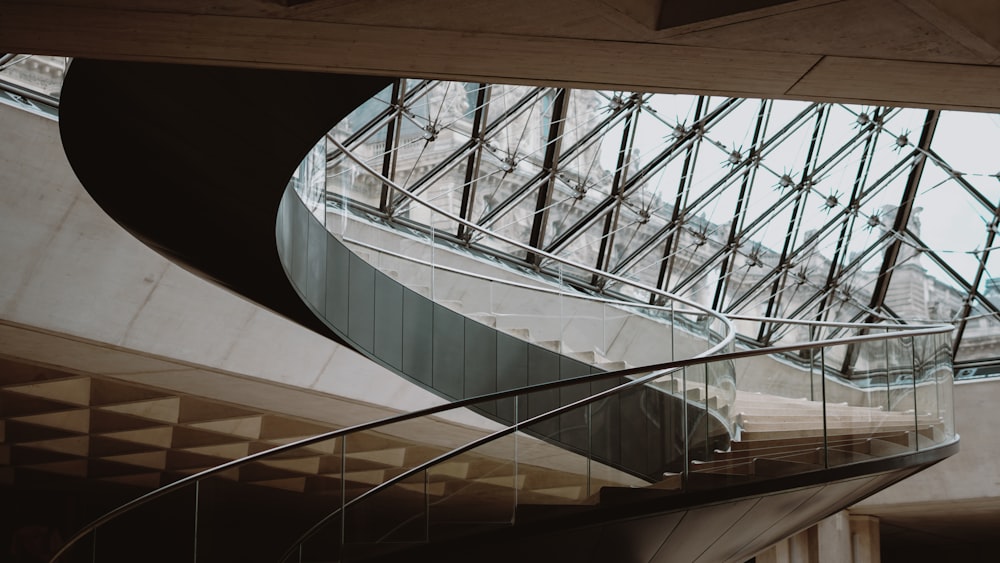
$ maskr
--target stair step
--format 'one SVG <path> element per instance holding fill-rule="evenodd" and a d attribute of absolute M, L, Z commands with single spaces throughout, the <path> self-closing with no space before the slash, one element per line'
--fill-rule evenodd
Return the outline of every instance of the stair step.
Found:
<path fill-rule="evenodd" d="M 432 292 L 430 286 L 424 285 L 407 285 L 406 287 L 412 291 L 428 299 L 432 299 Z"/>
<path fill-rule="evenodd" d="M 455 312 L 462 313 L 464 309 L 464 304 L 461 300 L 447 299 L 439 299 L 435 301 L 435 302 Z"/>
<path fill-rule="evenodd" d="M 909 438 L 909 445 L 921 450 L 933 447 L 941 443 L 944 439 L 943 432 L 939 425 L 926 428 L 922 428 L 916 433 L 910 433 Z"/>
<path fill-rule="evenodd" d="M 755 451 L 749 452 L 745 452 L 745 455 L 726 455 L 726 453 L 717 454 L 715 458 L 709 461 L 695 460 L 691 461 L 691 471 L 699 471 L 703 472 L 735 465 L 740 465 L 752 463 L 756 459 L 766 458 L 779 459 L 806 454 L 816 451 L 820 447 L 812 446 L 806 447 L 774 449 L 772 451 L 760 452 Z"/>
<path fill-rule="evenodd" d="M 492 328 L 496 328 L 496 316 L 490 313 L 470 313 L 465 315 L 468 318 L 476 321 L 484 325 L 488 326 Z"/>
<path fill-rule="evenodd" d="M 695 473 L 716 473 L 738 475 L 750 475 L 774 477 L 797 473 L 863 461 L 878 457 L 855 449 L 843 449 L 832 447 L 825 451 L 820 447 L 784 452 L 774 452 L 765 455 L 726 459 L 707 462 L 692 462 L 691 472 Z"/>
<path fill-rule="evenodd" d="M 569 354 L 569 352 L 565 350 L 563 345 L 561 341 L 557 340 L 546 340 L 534 342 L 534 344 L 546 349 L 559 353 L 565 354 Z"/>
<path fill-rule="evenodd" d="M 351 245 L 351 251 L 366 262 L 370 264 L 373 263 L 373 257 L 375 254 L 372 250 L 359 246 L 355 245 Z"/>
<path fill-rule="evenodd" d="M 566 355 L 585 363 L 592 365 L 597 365 L 606 364 L 612 362 L 608 358 L 596 351 L 590 350 L 592 351 L 574 352 L 567 352 Z"/>
<path fill-rule="evenodd" d="M 564 486 L 543 488 L 538 488 L 530 489 L 530 492 L 543 495 L 560 498 L 560 499 L 577 500 L 581 499 L 586 493 L 586 488 L 581 485 Z"/>
<path fill-rule="evenodd" d="M 815 436 L 782 439 L 750 440 L 743 439 L 731 443 L 731 451 L 735 452 L 747 450 L 752 451 L 764 448 L 800 447 L 811 446 L 822 446 L 824 442 L 823 435 Z M 876 438 L 890 440 L 903 440 L 903 444 L 908 440 L 906 431 L 887 431 L 868 434 L 848 434 L 828 436 L 827 443 L 842 443 Z"/>
<path fill-rule="evenodd" d="M 630 502 L 659 498 L 676 494 L 682 492 L 683 484 L 683 475 L 679 473 L 665 473 L 660 481 L 646 487 L 633 487 L 605 486 L 601 488 L 599 494 L 600 504 L 626 504 Z"/>
<path fill-rule="evenodd" d="M 749 415 L 744 412 L 738 415 L 740 423 L 748 429 L 753 425 L 777 425 L 786 423 L 791 424 L 801 424 L 823 419 L 822 413 L 765 416 L 755 415 Z M 856 413 L 842 414 L 831 414 L 827 413 L 826 419 L 828 423 L 879 424 L 885 422 L 907 422 L 912 425 L 914 421 L 913 417 L 904 415 L 895 416 L 877 415 L 873 416 Z"/>
<path fill-rule="evenodd" d="M 753 466 L 753 474 L 757 476 L 777 477 L 801 473 L 818 469 L 822 469 L 823 465 L 819 463 L 821 456 L 821 452 L 816 452 L 811 455 L 806 454 L 790 459 L 777 459 L 763 458 L 756 460 Z"/>
<path fill-rule="evenodd" d="M 838 448 L 830 448 L 827 452 L 827 461 L 830 466 L 843 465 L 870 460 L 879 456 L 872 455 L 868 453 L 854 450 L 846 450 Z"/>
<path fill-rule="evenodd" d="M 816 401 L 775 398 L 778 400 L 765 402 L 757 400 L 747 401 L 744 393 L 738 393 L 735 401 L 738 411 L 763 415 L 807 414 L 817 412 L 823 412 L 824 406 L 821 401 Z M 838 403 L 828 403 L 825 408 L 827 414 L 860 413 L 887 413 L 894 412 L 901 413 L 905 411 L 887 411 L 883 408 L 876 406 L 854 406 Z M 912 416 L 912 411 L 908 414 Z"/>
<path fill-rule="evenodd" d="M 790 428 L 786 430 L 754 431 L 744 431 L 741 435 L 742 441 L 754 441 L 776 439 L 783 440 L 801 438 L 822 438 L 825 429 L 820 428 Z M 860 437 L 874 435 L 881 432 L 898 432 L 912 430 L 913 424 L 888 424 L 866 429 L 848 425 L 842 426 L 828 425 L 826 432 L 828 436 L 856 436 Z"/>
<path fill-rule="evenodd" d="M 531 342 L 531 334 L 529 329 L 523 328 L 508 328 L 503 330 L 504 332 L 521 340 Z"/>
<path fill-rule="evenodd" d="M 691 402 L 699 405 L 705 405 L 708 409 L 716 411 L 724 417 L 728 419 L 729 405 L 723 404 L 723 400 L 719 396 L 713 393 L 719 390 L 713 387 L 708 387 L 709 394 L 707 400 L 705 397 L 705 387 L 695 387 L 693 388 L 688 388 L 685 394 L 686 398 Z M 667 379 L 660 381 L 655 381 L 648 384 L 649 386 L 670 394 L 677 396 L 681 394 L 679 390 L 683 387 L 680 380 L 674 379 Z"/>
<path fill-rule="evenodd" d="M 691 461 L 691 473 L 720 473 L 738 475 L 771 475 L 778 471 L 777 466 L 783 463 L 796 464 L 814 465 L 821 461 L 822 448 L 803 448 L 796 450 L 781 452 L 774 452 L 766 455 L 708 461 L 709 462 Z"/>
<path fill-rule="evenodd" d="M 882 421 L 862 420 L 856 421 L 846 420 L 833 420 L 827 419 L 825 425 L 828 431 L 834 432 L 842 430 L 857 430 L 861 432 L 875 432 L 881 429 L 896 430 L 905 430 L 914 428 L 913 420 L 905 421 L 891 419 Z M 817 430 L 822 431 L 824 424 L 823 417 L 816 419 L 810 419 L 797 422 L 793 421 L 757 422 L 743 420 L 742 428 L 745 433 L 752 433 L 788 432 L 802 430 Z"/>
<path fill-rule="evenodd" d="M 909 436 L 907 436 L 907 440 L 903 443 L 886 439 L 872 439 L 870 445 L 870 454 L 876 457 L 885 457 L 913 452 L 914 448 L 909 443 Z"/>

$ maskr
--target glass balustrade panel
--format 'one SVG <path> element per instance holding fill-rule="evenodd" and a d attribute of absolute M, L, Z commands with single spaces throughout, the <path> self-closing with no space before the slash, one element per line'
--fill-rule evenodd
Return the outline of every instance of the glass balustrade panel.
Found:
<path fill-rule="evenodd" d="M 950 351 L 948 335 L 928 335 L 914 338 L 915 371 L 912 383 L 913 389 L 913 412 L 920 448 L 929 447 L 941 443 L 952 436 L 952 431 L 947 415 L 943 410 L 943 394 L 950 400 L 950 388 L 951 370 L 950 363 L 941 363 L 946 350 Z M 949 392 L 941 393 L 944 387 L 948 388 Z"/>
<path fill-rule="evenodd" d="M 941 422 L 945 440 L 953 439 L 956 435 L 957 430 L 955 425 L 954 402 L 954 376 L 952 364 L 952 333 L 935 335 L 935 356 L 932 374 L 935 382 L 935 390 L 938 407 L 937 416 Z"/>
<path fill-rule="evenodd" d="M 518 436 L 508 435 L 497 438 L 488 444 L 469 452 L 458 455 L 428 469 L 427 478 L 428 529 L 432 542 L 449 538 L 508 526 L 514 521 L 519 492 L 524 486 L 526 476 L 518 473 L 517 452 Z"/>

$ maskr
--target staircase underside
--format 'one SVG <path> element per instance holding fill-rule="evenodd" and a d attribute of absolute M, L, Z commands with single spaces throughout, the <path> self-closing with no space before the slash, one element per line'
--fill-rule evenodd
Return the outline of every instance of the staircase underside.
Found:
<path fill-rule="evenodd" d="M 958 444 L 902 458 L 885 459 L 716 490 L 708 490 L 675 496 L 649 489 L 605 489 L 601 494 L 605 499 L 597 509 L 540 512 L 535 520 L 528 510 L 518 526 L 477 535 L 462 540 L 434 542 L 400 553 L 388 548 L 386 555 L 372 557 L 370 561 L 428 560 L 446 562 L 480 561 L 491 562 L 564 560 L 599 563 L 614 561 L 622 563 L 692 561 L 707 563 L 726 562 L 743 562 L 770 545 L 916 472 L 948 455 L 943 450 L 956 450 Z"/>
<path fill-rule="evenodd" d="M 161 253 L 198 274 L 325 336 L 339 340 L 303 303 L 283 272 L 275 241 L 275 223 L 279 204 L 289 176 L 307 150 L 337 121 L 390 82 L 381 78 L 76 60 L 62 93 L 60 126 L 67 155 L 78 177 L 98 203 L 123 227 Z M 440 561 L 489 561 L 569 559 L 596 561 L 738 560 L 954 452 L 954 445 L 826 469 L 814 459 L 791 460 L 816 465 L 805 473 L 756 481 L 747 473 L 703 472 L 704 489 L 679 494 L 669 486 L 659 489 L 604 488 L 599 505 L 533 513 L 525 506 L 516 526 L 476 535 L 470 543 L 439 541 L 418 548 Z M 845 450 L 858 450 L 858 440 L 847 439 Z M 809 450 L 811 436 L 801 436 Z M 408 552 L 405 559 L 421 555 Z"/>

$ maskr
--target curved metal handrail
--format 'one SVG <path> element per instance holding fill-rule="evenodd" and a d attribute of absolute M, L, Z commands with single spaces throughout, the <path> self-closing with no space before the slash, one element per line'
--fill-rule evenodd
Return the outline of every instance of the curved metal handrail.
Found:
<path fill-rule="evenodd" d="M 709 362 L 728 361 L 762 355 L 767 355 L 795 350 L 812 349 L 840 345 L 951 332 L 955 329 L 950 325 L 932 325 L 927 327 L 903 328 L 904 335 L 886 333 L 793 344 L 721 354 L 709 357 L 702 357 L 622 371 L 648 370 L 652 369 L 653 373 L 627 382 L 611 389 L 600 392 L 534 417 L 518 422 L 433 458 L 371 488 L 348 501 L 313 525 L 289 547 L 278 562 L 284 562 L 306 541 L 327 523 L 348 508 L 375 494 L 441 463 L 495 440 L 518 431 L 521 426 L 529 425 L 549 419 L 571 410 L 600 400 L 628 389 L 645 383 L 682 368 Z M 870 328 L 862 323 L 858 328 Z M 901 325 L 889 325 L 898 329 Z"/>
<path fill-rule="evenodd" d="M 481 226 L 425 201 L 371 167 L 331 135 L 327 134 L 326 139 L 351 160 L 361 167 L 364 171 L 404 197 L 431 211 L 468 228 L 510 245 L 555 262 L 560 263 L 585 272 L 645 291 L 694 308 L 721 321 L 728 330 L 723 340 L 727 344 L 735 339 L 735 329 L 727 317 L 715 310 L 680 296 L 607 272 L 586 265 L 580 264 L 566 258 L 530 246 L 522 242 L 493 232 Z"/>
<path fill-rule="evenodd" d="M 520 289 L 524 289 L 582 300 L 611 305 L 660 311 L 683 315 L 688 314 L 706 314 L 700 309 L 679 309 L 663 305 L 648 304 L 577 292 L 562 290 L 557 287 L 535 285 L 489 276 L 485 274 L 470 272 L 453 267 L 433 263 L 414 257 L 383 249 L 356 239 L 349 239 L 345 237 L 345 241 L 351 244 L 364 247 L 398 259 L 475 279 L 504 285 Z"/>
<path fill-rule="evenodd" d="M 515 431 L 517 426 L 532 423 L 603 398 L 660 377 L 666 372 L 709 362 L 726 361 L 797 350 L 884 340 L 907 336 L 921 336 L 951 332 L 955 328 L 950 325 L 897 325 L 854 323 L 856 328 L 893 328 L 905 334 L 879 333 L 802 343 L 798 343 L 705 356 L 576 377 L 487 394 L 380 419 L 316 435 L 233 460 L 188 476 L 142 495 L 100 516 L 76 532 L 49 560 L 53 563 L 86 536 L 104 524 L 170 493 L 222 472 L 289 451 L 331 439 L 465 407 L 481 402 L 512 397 L 518 395 L 650 372 L 654 372 L 615 387 L 521 422 L 480 439 L 422 464 L 420 470 L 465 452 L 479 445 L 481 440 L 492 437 L 497 438 Z M 396 482 L 396 477 L 361 495 L 367 497 Z M 349 502 L 353 503 L 363 498 L 360 496 Z M 831 323 L 839 326 L 852 323 Z M 818 321 L 801 321 L 812 324 Z"/>
<path fill-rule="evenodd" d="M 634 367 L 616 371 L 591 374 L 486 394 L 375 420 L 327 432 L 278 446 L 239 458 L 182 478 L 142 495 L 115 508 L 89 523 L 68 539 L 64 546 L 50 559 L 53 563 L 70 548 L 89 533 L 104 524 L 165 495 L 216 474 L 302 447 L 348 435 L 469 406 L 479 402 L 502 399 L 526 393 L 555 389 L 562 387 L 642 373 L 651 369 L 646 367 Z M 652 369 L 668 369 L 674 367 L 685 367 L 697 359 L 692 359 L 685 362 L 673 362 L 652 366 Z"/>

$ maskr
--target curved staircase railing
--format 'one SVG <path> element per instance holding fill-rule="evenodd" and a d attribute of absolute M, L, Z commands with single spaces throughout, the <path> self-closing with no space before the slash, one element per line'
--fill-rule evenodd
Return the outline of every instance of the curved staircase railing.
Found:
<path fill-rule="evenodd" d="M 664 292 L 646 287 L 669 304 L 664 306 L 624 302 L 598 295 L 585 295 L 538 277 L 531 278 L 463 253 L 440 248 L 434 237 L 369 227 L 369 236 L 379 241 L 371 264 L 346 246 L 347 237 L 330 233 L 326 226 L 324 158 L 325 139 L 310 152 L 289 184 L 279 208 L 276 231 L 285 270 L 303 301 L 334 333 L 371 359 L 450 400 L 627 366 L 626 362 L 645 365 L 716 353 L 729 347 L 735 335 L 726 318 L 696 303 L 676 299 Z M 688 425 L 701 428 L 706 449 L 725 448 L 731 432 L 725 414 L 733 398 L 732 367 L 721 362 L 686 382 L 670 376 L 645 387 L 635 408 L 596 413 L 613 419 L 612 428 L 633 427 L 622 439 L 635 442 L 618 448 L 605 440 L 604 451 L 593 452 L 601 462 L 636 475 L 654 478 L 666 471 L 677 471 L 686 461 L 670 439 L 647 441 L 646 434 L 677 435 Z M 572 431 L 582 423 L 578 413 L 544 421 L 535 429 L 540 436 L 575 451 L 584 446 Z M 525 244 L 492 233 L 413 196 L 387 178 L 379 177 L 431 213 L 464 224 L 469 230 L 529 251 Z M 535 396 L 526 407 L 529 415 L 539 414 L 587 396 L 573 390 Z M 510 413 L 487 406 L 477 411 L 502 423 L 514 423 Z M 551 261 L 598 274 L 561 257 L 537 252 Z M 464 271 L 489 269 L 492 279 L 464 275 Z M 357 219 L 341 231 L 359 231 L 366 223 Z M 610 277 L 616 284 L 635 285 L 626 278 Z M 698 385 L 706 391 L 696 396 L 688 388 Z M 349 215 L 345 213 L 331 220 L 347 223 Z M 396 247 L 396 252 L 385 252 L 381 247 Z M 376 172 L 357 160 L 367 173 Z M 390 268 L 383 263 L 391 256 Z"/>
<path fill-rule="evenodd" d="M 885 331 L 881 334 L 841 338 L 807 345 L 791 345 L 719 355 L 713 361 L 743 361 L 790 352 L 808 352 L 812 359 L 809 372 L 818 371 L 820 398 L 791 398 L 774 393 L 789 390 L 773 383 L 767 392 L 756 391 L 761 383 L 750 382 L 750 390 L 741 390 L 735 417 L 742 428 L 742 438 L 726 451 L 702 449 L 690 440 L 685 443 L 687 465 L 680 474 L 666 474 L 651 484 L 660 494 L 674 494 L 709 488 L 715 489 L 760 479 L 772 479 L 926 449 L 948 443 L 955 436 L 950 410 L 941 400 L 941 383 L 947 388 L 950 378 L 947 342 L 948 326 L 901 330 L 904 336 L 888 336 L 899 326 L 853 326 L 862 332 Z M 476 498 L 461 486 L 449 488 L 450 472 L 441 466 L 496 446 L 495 442 L 548 420 L 613 396 L 664 373 L 655 368 L 655 372 L 615 388 L 509 426 L 411 468 L 349 500 L 314 524 L 281 556 L 282 563 L 297 554 L 301 562 L 304 544 L 333 523 L 339 525 L 341 548 L 347 543 L 349 533 L 368 538 L 371 543 L 431 542 L 433 527 L 452 517 L 464 527 L 476 524 L 507 525 L 505 519 L 472 521 L 476 511 L 468 506 L 460 515 L 431 517 L 432 510 L 447 515 L 463 497 Z M 882 389 L 862 394 L 863 399 L 842 403 L 843 393 L 836 378 L 828 382 L 828 368 L 844 359 L 842 352 L 860 347 L 869 347 L 855 358 L 864 362 L 878 359 L 879 352 L 886 351 L 884 376 L 887 380 L 893 372 L 904 371 L 913 375 L 908 384 L 886 387 L 891 396 L 875 397 Z M 345 523 L 350 511 L 384 491 L 408 485 L 423 489 L 423 502 L 415 515 L 397 511 L 395 520 L 380 530 L 349 530 Z M 595 496 L 593 465 L 587 465 L 587 480 L 562 482 L 560 488 L 586 490 L 573 495 L 583 504 L 601 501 Z M 537 498 L 519 499 L 515 493 L 515 505 L 538 504 Z M 673 369 L 694 368 L 700 363 L 678 362 Z M 846 324 L 825 324 L 836 329 L 852 328 Z M 749 320 L 775 322 L 779 319 L 745 318 Z M 509 522 L 516 521 L 516 505 Z M 595 431 L 590 421 L 588 432 Z M 761 368 L 759 360 L 752 367 Z M 813 327 L 824 325 L 806 322 Z"/>
<path fill-rule="evenodd" d="M 217 538 L 234 519 L 225 505 L 244 495 L 267 504 L 252 511 L 255 529 L 268 530 L 268 544 L 254 547 L 262 559 L 279 558 L 273 544 L 292 545 L 280 557 L 300 556 L 304 560 L 335 560 L 518 524 L 520 519 L 537 519 L 544 506 L 576 505 L 585 510 L 640 499 L 665 497 L 679 500 L 699 491 L 732 489 L 737 496 L 741 485 L 762 481 L 779 483 L 793 476 L 852 466 L 933 452 L 956 441 L 950 402 L 950 326 L 853 325 L 856 336 L 748 350 L 584 376 L 462 400 L 310 437 L 243 457 L 166 485 L 105 514 L 75 534 L 52 560 L 88 552 L 94 561 L 115 560 L 124 541 L 112 527 L 127 514 L 160 522 L 132 522 L 130 541 L 155 527 L 155 534 L 175 533 L 194 561 L 224 548 Z M 528 433 L 549 420 L 582 411 L 585 423 L 578 433 L 592 444 L 606 438 L 607 430 L 592 413 L 600 401 L 624 406 L 643 385 L 670 373 L 698 371 L 715 362 L 735 362 L 742 370 L 785 369 L 782 373 L 740 379 L 733 419 L 743 426 L 741 436 L 726 451 L 705 451 L 700 440 L 682 440 L 686 462 L 682 470 L 651 483 L 601 463 L 584 451 L 572 452 Z M 588 397 L 538 415 L 527 415 L 525 406 L 534 395 L 576 387 L 586 389 Z M 886 385 L 855 389 L 836 373 L 848 352 Z M 510 406 L 516 422 L 505 427 L 469 413 L 468 408 L 485 403 Z M 805 369 L 783 359 L 810 357 Z M 248 541 L 245 528 L 228 541 Z M 851 324 L 804 323 L 846 329 Z M 816 395 L 800 395 L 814 383 Z M 901 379 L 895 373 L 908 372 L 912 377 Z"/>
<path fill-rule="evenodd" d="M 847 348 L 822 348 L 817 370 L 817 360 L 811 352 L 808 359 L 809 378 L 782 377 L 785 381 L 775 384 L 760 377 L 747 377 L 746 382 L 756 393 L 745 392 L 737 394 L 718 392 L 721 386 L 734 383 L 730 364 L 723 360 L 709 365 L 725 366 L 717 372 L 727 375 L 713 380 L 706 369 L 703 384 L 689 387 L 686 372 L 663 385 L 667 374 L 658 375 L 660 397 L 680 397 L 685 412 L 678 417 L 677 409 L 661 406 L 654 417 L 640 408 L 648 402 L 648 395 L 638 401 L 640 416 L 633 412 L 623 415 L 624 408 L 616 410 L 617 419 L 609 425 L 617 431 L 621 450 L 636 450 L 636 434 L 619 432 L 631 420 L 659 421 L 665 426 L 654 430 L 666 444 L 656 444 L 661 447 L 682 443 L 677 456 L 669 459 L 680 463 L 663 463 L 663 457 L 656 465 L 640 464 L 644 471 L 605 450 L 598 451 L 592 438 L 593 422 L 614 409 L 594 410 L 593 405 L 604 405 L 605 393 L 598 393 L 573 402 L 574 395 L 551 401 L 552 409 L 543 413 L 538 409 L 527 408 L 528 419 L 521 424 L 517 417 L 501 419 L 508 427 L 418 465 L 342 504 L 341 508 L 322 518 L 283 555 L 284 561 L 298 549 L 301 560 L 304 542 L 324 528 L 339 523 L 341 548 L 352 542 L 347 536 L 354 535 L 353 543 L 430 542 L 432 525 L 430 505 L 441 511 L 443 505 L 456 502 L 455 497 L 475 494 L 448 492 L 448 485 L 437 482 L 438 492 L 432 494 L 433 468 L 489 445 L 517 432 L 544 439 L 573 453 L 583 453 L 588 460 L 588 476 L 594 463 L 612 471 L 623 470 L 659 484 L 659 491 L 687 490 L 692 473 L 695 488 L 713 488 L 763 476 L 771 477 L 827 468 L 837 465 L 878 457 L 877 453 L 888 449 L 898 453 L 911 447 L 920 448 L 946 441 L 939 409 L 939 391 L 935 383 L 935 401 L 920 400 L 916 385 L 911 394 L 913 408 L 891 414 L 907 391 L 892 390 L 888 382 L 893 372 L 916 371 L 915 364 L 892 366 L 893 358 L 905 356 L 898 351 L 890 352 L 889 339 L 876 339 L 884 343 L 884 348 L 874 352 L 861 349 L 867 340 L 853 341 L 849 339 L 844 344 Z M 354 248 L 365 245 L 374 255 L 367 260 L 381 267 L 381 273 L 394 273 L 393 278 L 406 278 L 398 272 L 400 261 L 426 266 L 429 296 L 437 307 L 440 302 L 451 302 L 457 314 L 468 314 L 468 303 L 478 301 L 469 297 L 470 279 L 467 262 L 453 268 L 443 265 L 444 261 L 436 252 L 442 253 L 433 226 L 423 226 L 425 238 L 407 249 L 407 253 L 386 251 L 383 247 L 350 238 L 361 222 L 350 222 L 345 195 L 340 219 L 342 232 L 338 242 L 351 242 Z M 572 262 L 562 257 L 546 254 L 512 239 L 500 236 L 418 198 L 375 170 L 333 137 L 328 135 L 328 141 L 362 170 L 403 198 L 431 213 L 430 225 L 437 222 L 432 216 L 444 217 L 446 223 L 457 225 L 478 236 L 494 237 L 506 244 L 547 260 L 598 276 L 606 274 Z M 422 475 L 423 503 L 427 508 L 408 516 L 405 511 L 395 511 L 395 525 L 388 526 L 385 518 L 376 519 L 382 527 L 380 532 L 375 532 L 374 520 L 363 527 L 348 531 L 349 509 L 367 511 L 369 503 L 378 504 L 373 499 L 396 487 L 420 488 Z M 871 382 L 872 367 L 867 364 L 881 357 L 884 364 L 887 389 L 882 399 L 880 389 L 856 392 L 845 405 L 828 405 L 828 397 L 850 395 L 851 382 L 843 382 L 839 375 L 867 368 Z M 801 397 L 808 402 L 799 404 L 797 398 L 788 404 L 782 404 L 774 387 L 787 393 L 788 379 L 808 379 L 809 393 Z M 808 327 L 814 333 L 819 326 L 835 330 L 855 329 L 863 334 L 875 330 L 900 330 L 892 327 L 806 323 L 792 323 Z M 578 501 L 593 490 L 588 479 L 585 485 L 557 483 L 562 486 L 545 487 L 547 491 L 560 490 Z M 740 438 L 733 444 L 717 439 L 719 430 L 710 423 L 712 417 L 723 418 L 732 409 L 734 416 L 722 425 Z M 481 321 L 484 315 L 492 316 L 492 327 L 496 321 L 492 284 L 487 311 L 475 310 L 469 316 Z M 453 517 L 452 526 L 459 521 L 465 528 L 483 523 L 467 513 Z M 677 327 L 679 323 L 672 322 L 665 327 L 671 335 L 671 358 L 675 355 Z M 703 403 L 693 405 L 697 418 L 690 418 L 688 408 L 691 394 Z M 640 287 L 645 291 L 673 302 L 672 296 L 648 287 Z M 440 286 L 460 289 L 460 300 L 440 290 Z M 775 365 L 765 367 L 767 373 L 782 373 L 781 361 L 772 361 Z M 790 420 L 774 415 L 772 402 L 777 402 Z M 947 347 L 937 346 L 934 353 L 936 359 L 946 358 Z M 422 249 L 429 262 L 413 258 L 414 247 Z M 354 341 L 347 329 L 332 326 L 347 341 Z M 555 341 L 557 353 L 568 335 L 562 331 Z M 612 282 L 635 286 L 639 285 L 624 278 L 614 278 Z M 779 319 L 745 319 L 751 322 L 781 323 Z M 672 426 L 683 427 L 683 436 L 678 439 L 676 428 L 669 428 L 670 422 L 680 420 Z M 792 356 L 783 359 L 802 369 L 802 363 Z M 325 220 L 325 201 L 321 200 L 318 214 Z M 394 271 L 384 266 L 388 256 L 398 269 Z M 815 412 L 817 392 L 821 397 L 821 413 Z M 719 401 L 723 396 L 728 398 L 725 405 L 710 405 L 710 401 Z M 582 428 L 586 428 L 586 434 L 566 438 Z M 441 281 L 448 275 L 455 275 L 460 281 Z M 762 366 L 755 365 L 748 372 L 760 373 Z M 497 520 L 487 518 L 488 523 L 505 522 L 505 517 Z M 559 323 L 560 328 L 571 324 L 563 319 Z M 421 229 L 420 225 L 407 223 L 407 227 Z M 289 268 L 290 277 L 295 281 L 294 268 Z M 817 445 L 817 436 L 822 436 L 822 448 Z M 734 445 L 738 451 L 728 456 L 722 454 L 733 451 Z M 914 430 L 907 430 L 911 417 Z M 515 483 L 514 506 L 518 505 Z M 639 436 L 651 434 L 648 427 Z M 491 278 L 489 284 L 504 283 Z M 676 319 L 675 312 L 671 307 L 671 320 Z M 704 420 L 704 432 L 697 434 Z M 727 325 L 729 339 L 733 328 Z M 377 353 L 371 353 L 372 358 L 380 359 Z M 396 506 L 395 500 L 383 501 Z M 815 424 L 818 415 L 823 424 Z M 871 454 L 874 440 L 876 454 Z M 509 520 L 515 520 L 516 509 Z M 374 510 L 380 514 L 393 512 Z M 701 336 L 712 335 L 710 330 Z M 697 307 L 693 302 L 685 305 Z M 315 150 L 321 151 L 322 143 Z"/>

